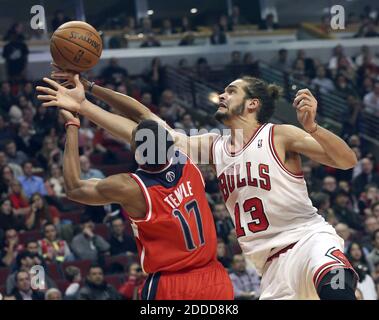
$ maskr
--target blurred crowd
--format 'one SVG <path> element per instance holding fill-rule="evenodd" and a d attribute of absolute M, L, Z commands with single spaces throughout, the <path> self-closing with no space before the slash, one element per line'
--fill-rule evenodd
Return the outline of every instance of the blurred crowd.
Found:
<path fill-rule="evenodd" d="M 83 206 L 67 200 L 62 173 L 62 159 L 64 144 L 64 126 L 55 109 L 42 107 L 34 94 L 36 83 L 27 80 L 24 73 L 28 51 L 23 38 L 22 26 L 14 25 L 7 39 L 11 45 L 2 52 L 7 61 L 8 81 L 1 82 L 0 93 L 0 293 L 7 299 L 31 300 L 44 299 L 138 299 L 138 294 L 145 277 L 137 256 L 137 250 L 129 222 L 119 206 Z M 379 279 L 379 166 L 377 160 L 358 135 L 361 112 L 369 112 L 379 117 L 379 57 L 367 47 L 362 47 L 360 54 L 353 57 L 346 55 L 342 46 L 336 46 L 327 64 L 323 64 L 315 57 L 309 57 L 301 49 L 294 61 L 289 61 L 287 49 L 280 50 L 277 57 L 269 62 L 272 68 L 285 72 L 294 81 L 299 81 L 319 92 L 335 93 L 346 99 L 347 105 L 342 135 L 357 155 L 359 161 L 356 167 L 347 171 L 338 170 L 305 160 L 303 169 L 313 203 L 321 215 L 335 227 L 338 233 L 345 241 L 345 252 L 360 276 L 358 293 L 361 299 L 378 299 Z M 184 105 L 167 85 L 166 68 L 156 57 L 141 75 L 133 76 L 114 59 L 97 75 L 87 74 L 89 80 L 133 97 L 140 101 L 172 126 L 189 132 L 193 128 L 208 127 Z M 206 182 L 206 192 L 213 211 L 218 237 L 217 258 L 229 271 L 234 287 L 236 299 L 258 299 L 260 278 L 246 262 L 238 245 L 233 223 L 223 203 L 215 173 L 208 167 L 201 167 Z M 137 167 L 128 144 L 114 137 L 82 118 L 79 136 L 81 179 L 100 178 L 118 172 L 132 171 Z M 200 58 L 192 67 L 184 57 L 178 65 L 178 71 L 190 73 L 201 81 L 226 83 L 243 74 L 260 76 L 259 63 L 251 53 L 234 51 L 229 62 L 221 71 L 223 78 L 210 67 L 206 58 Z M 237 25 L 247 23 L 235 8 L 231 17 L 223 16 L 213 27 L 213 43 L 222 43 L 225 32 Z M 131 33 L 142 32 L 151 35 L 152 25 L 150 19 L 145 17 L 139 28 L 131 17 L 116 27 Z M 46 273 L 44 289 L 36 290 L 31 287 L 31 272 L 34 265 L 42 265 Z M 188 18 L 183 18 L 178 31 L 189 33 L 196 29 Z M 178 32 L 167 19 L 162 24 L 161 35 Z M 54 29 L 69 19 L 60 11 L 53 23 Z M 279 28 L 269 14 L 261 29 Z M 115 112 L 98 100 L 91 98 L 93 102 L 108 110 Z M 7 55 L 7 51 L 21 53 Z"/>

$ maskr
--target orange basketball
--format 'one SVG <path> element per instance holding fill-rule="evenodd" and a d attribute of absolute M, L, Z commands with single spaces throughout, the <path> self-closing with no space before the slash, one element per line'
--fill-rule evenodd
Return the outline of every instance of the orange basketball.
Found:
<path fill-rule="evenodd" d="M 78 21 L 72 21 L 63 24 L 54 32 L 51 39 L 50 50 L 54 61 L 58 66 L 64 70 L 72 70 L 78 72 L 82 72 L 90 69 L 96 65 L 102 53 L 102 40 L 97 30 L 86 22 Z"/>

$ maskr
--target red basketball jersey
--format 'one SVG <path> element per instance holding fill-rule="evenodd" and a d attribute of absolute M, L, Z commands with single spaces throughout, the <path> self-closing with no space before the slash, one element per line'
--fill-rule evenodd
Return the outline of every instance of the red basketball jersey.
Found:
<path fill-rule="evenodd" d="M 203 177 L 197 166 L 183 153 L 176 151 L 175 156 L 168 166 L 159 172 L 150 172 L 139 168 L 131 177 L 138 183 L 145 197 L 147 210 L 145 218 L 139 219 L 131 219 L 133 231 L 135 236 L 143 270 L 148 273 L 167 271 L 172 272 L 201 267 L 216 259 L 217 237 L 213 217 L 205 194 Z"/>

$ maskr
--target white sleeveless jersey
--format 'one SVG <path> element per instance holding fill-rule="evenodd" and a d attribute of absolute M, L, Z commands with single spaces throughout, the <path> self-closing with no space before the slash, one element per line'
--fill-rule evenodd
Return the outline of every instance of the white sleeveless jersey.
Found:
<path fill-rule="evenodd" d="M 267 123 L 261 126 L 241 151 L 231 154 L 228 150 L 227 145 L 230 140 L 230 135 L 217 137 L 212 148 L 213 159 L 216 169 L 220 189 L 225 201 L 226 206 L 234 222 L 239 243 L 243 252 L 260 274 L 268 258 L 282 249 L 321 229 L 334 233 L 334 229 L 317 213 L 317 209 L 311 203 L 302 173 L 294 174 L 285 169 L 276 152 L 273 143 L 274 124 Z"/>

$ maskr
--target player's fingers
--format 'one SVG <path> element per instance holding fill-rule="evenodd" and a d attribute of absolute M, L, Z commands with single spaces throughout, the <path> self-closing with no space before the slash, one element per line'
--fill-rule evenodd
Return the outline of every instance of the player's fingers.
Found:
<path fill-rule="evenodd" d="M 298 90 L 297 95 L 304 94 L 308 95 L 312 97 L 314 97 L 311 91 L 307 88 L 303 89 Z"/>
<path fill-rule="evenodd" d="M 82 85 L 79 78 L 79 74 L 75 74 L 74 79 L 74 80 L 76 87 L 80 86 L 79 87 Z"/>
<path fill-rule="evenodd" d="M 294 101 L 293 106 L 293 107 L 297 108 L 300 104 L 305 104 L 305 103 L 309 104 L 313 101 L 308 97 L 302 97 L 304 98 L 297 101 Z"/>
<path fill-rule="evenodd" d="M 57 101 L 55 100 L 50 100 L 52 101 L 42 103 L 42 106 L 45 107 L 51 107 L 53 106 L 57 107 L 58 105 Z"/>
<path fill-rule="evenodd" d="M 54 88 L 57 89 L 61 88 L 60 87 L 60 85 L 58 83 L 51 79 L 44 77 L 43 80 Z"/>
<path fill-rule="evenodd" d="M 58 70 L 62 70 L 55 62 L 51 62 L 51 66 L 55 69 Z"/>
<path fill-rule="evenodd" d="M 38 95 L 37 97 L 39 100 L 46 101 L 56 100 L 56 96 L 48 95 Z"/>
<path fill-rule="evenodd" d="M 73 86 L 72 81 L 68 80 L 60 84 L 61 86 L 66 87 L 66 88 L 71 86 L 72 87 Z"/>
<path fill-rule="evenodd" d="M 57 93 L 56 91 L 50 88 L 41 86 L 37 86 L 36 89 L 38 91 L 45 93 L 49 95 L 54 95 L 54 97 Z"/>
<path fill-rule="evenodd" d="M 300 100 L 307 99 L 313 99 L 310 96 L 304 93 L 302 94 L 301 94 L 295 97 L 294 100 L 294 104 L 298 103 Z"/>

